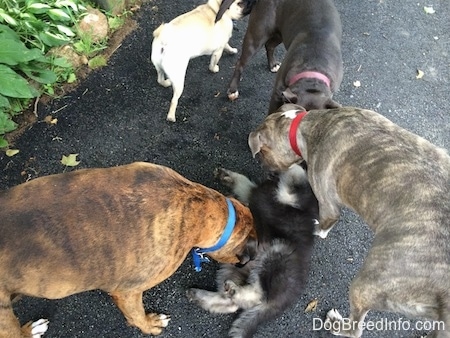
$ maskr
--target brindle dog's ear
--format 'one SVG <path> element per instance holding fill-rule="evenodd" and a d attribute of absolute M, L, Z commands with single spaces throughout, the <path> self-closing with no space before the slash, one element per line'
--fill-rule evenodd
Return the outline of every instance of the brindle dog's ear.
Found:
<path fill-rule="evenodd" d="M 342 106 L 342 105 L 330 98 L 330 100 L 329 98 L 325 105 L 326 109 L 330 109 L 343 107 Z"/>
<path fill-rule="evenodd" d="M 261 137 L 259 132 L 252 132 L 249 134 L 248 143 L 248 144 L 251 150 L 253 158 L 255 158 L 256 154 L 259 153 L 260 150 L 263 144 Z"/>
<path fill-rule="evenodd" d="M 298 99 L 297 95 L 292 92 L 290 88 L 286 88 L 282 93 L 284 103 L 292 103 L 296 104 L 297 103 Z"/>
<path fill-rule="evenodd" d="M 231 5 L 235 0 L 224 0 L 222 1 L 217 14 L 216 16 L 215 23 L 217 23 L 222 17 L 225 12 L 229 9 Z"/>
<path fill-rule="evenodd" d="M 257 241 L 254 239 L 249 239 L 245 246 L 243 251 L 241 254 L 237 255 L 238 260 L 239 258 L 239 263 L 235 264 L 236 267 L 242 267 L 250 261 L 255 259 L 257 252 Z"/>

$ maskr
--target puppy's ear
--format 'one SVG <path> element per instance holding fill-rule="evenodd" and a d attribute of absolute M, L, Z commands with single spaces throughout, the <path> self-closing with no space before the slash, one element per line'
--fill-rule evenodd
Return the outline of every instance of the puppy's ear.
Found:
<path fill-rule="evenodd" d="M 296 104 L 298 100 L 298 99 L 297 95 L 293 93 L 289 87 L 281 93 L 283 97 L 284 103 L 291 103 Z"/>
<path fill-rule="evenodd" d="M 328 109 L 338 108 L 343 107 L 339 103 L 330 98 L 325 104 L 325 108 Z"/>
<path fill-rule="evenodd" d="M 258 132 L 252 132 L 249 134 L 248 143 L 248 144 L 251 150 L 253 158 L 255 158 L 256 154 L 259 153 L 263 144 L 261 137 L 261 134 Z"/>

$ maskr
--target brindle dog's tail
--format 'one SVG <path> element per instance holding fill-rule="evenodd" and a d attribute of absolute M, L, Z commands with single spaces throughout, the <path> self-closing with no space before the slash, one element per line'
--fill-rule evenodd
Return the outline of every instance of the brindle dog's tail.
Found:
<path fill-rule="evenodd" d="M 239 318 L 234 321 L 231 328 L 229 332 L 229 337 L 236 338 L 251 338 L 256 332 L 259 324 L 264 323 L 274 318 L 280 314 L 285 309 L 282 305 L 282 308 L 271 306 L 267 303 L 263 303 L 243 311 L 240 315 Z"/>
<path fill-rule="evenodd" d="M 223 0 L 219 8 L 219 10 L 216 16 L 215 23 L 219 21 L 222 17 L 224 13 L 228 10 L 231 5 L 235 0 Z M 258 0 L 242 0 L 243 5 L 245 6 L 243 10 L 243 16 L 249 15 L 253 6 L 256 2 Z"/>

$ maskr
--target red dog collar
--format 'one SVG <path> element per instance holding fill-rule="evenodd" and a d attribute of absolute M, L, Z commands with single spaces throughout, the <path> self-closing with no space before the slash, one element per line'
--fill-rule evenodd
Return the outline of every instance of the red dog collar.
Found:
<path fill-rule="evenodd" d="M 301 157 L 302 157 L 301 152 L 298 146 L 297 141 L 297 130 L 300 123 L 303 118 L 307 113 L 308 112 L 305 111 L 298 113 L 293 120 L 290 126 L 289 135 L 289 139 L 291 147 L 296 154 Z"/>
<path fill-rule="evenodd" d="M 289 82 L 289 86 L 290 86 L 299 80 L 303 78 L 314 78 L 322 81 L 326 84 L 329 89 L 330 87 L 330 79 L 322 73 L 314 71 L 306 71 L 297 74 L 290 78 Z"/>

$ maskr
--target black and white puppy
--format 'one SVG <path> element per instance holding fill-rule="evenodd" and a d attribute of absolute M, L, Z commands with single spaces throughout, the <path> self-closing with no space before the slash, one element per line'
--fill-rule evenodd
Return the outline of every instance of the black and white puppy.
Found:
<path fill-rule="evenodd" d="M 251 240 L 246 247 L 245 257 L 240 257 L 241 262 L 249 261 L 243 266 L 227 264 L 221 265 L 216 278 L 218 288 L 216 292 L 192 288 L 187 291 L 188 298 L 206 310 L 216 313 L 232 313 L 240 309 L 244 310 L 234 322 L 229 332 L 229 337 L 251 337 L 256 331 L 258 325 L 279 315 L 296 301 L 303 293 L 307 279 L 314 239 L 313 231 L 318 217 L 318 203 L 312 191 L 303 168 L 295 164 L 288 171 L 273 179 L 269 179 L 257 185 L 243 175 L 224 169 L 218 169 L 217 174 L 222 183 L 230 187 L 241 201 L 248 204 L 253 215 L 259 243 Z"/>

